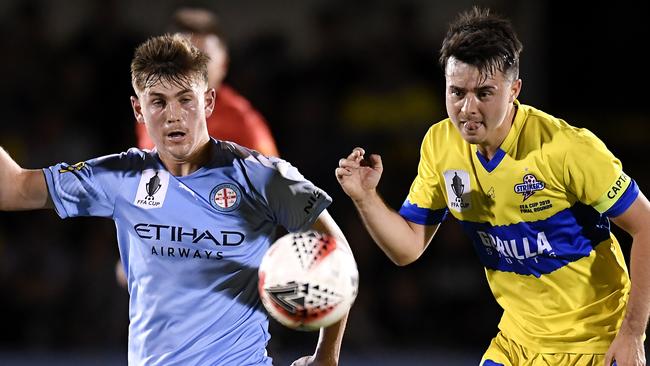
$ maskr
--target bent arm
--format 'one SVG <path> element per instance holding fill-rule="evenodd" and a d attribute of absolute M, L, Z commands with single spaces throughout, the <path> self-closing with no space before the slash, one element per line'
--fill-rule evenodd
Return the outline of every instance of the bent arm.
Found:
<path fill-rule="evenodd" d="M 373 239 L 390 259 L 396 264 L 401 266 L 409 264 L 418 259 L 425 250 L 438 229 L 439 225 L 420 225 L 407 220 L 394 210 L 388 207 L 375 190 L 362 200 L 353 200 L 364 224 Z"/>
<path fill-rule="evenodd" d="M 625 316 L 619 330 L 606 355 L 605 364 L 609 366 L 614 359 L 620 365 L 645 365 L 645 355 L 643 343 L 645 331 L 647 327 L 650 314 L 650 269 L 647 264 L 650 260 L 650 203 L 641 192 L 629 208 L 621 215 L 612 219 L 613 222 L 631 235 L 633 240 L 630 258 L 631 280 L 631 289 L 628 300 Z"/>
<path fill-rule="evenodd" d="M 41 170 L 31 170 L 21 168 L 9 155 L 4 149 L 0 147 L 0 210 L 7 211 L 26 210 L 48 208 L 54 208 L 50 199 L 45 179 L 44 174 Z"/>
<path fill-rule="evenodd" d="M 336 178 L 346 194 L 351 198 L 357 209 L 366 228 L 374 240 L 391 260 L 398 265 L 406 265 L 418 259 L 427 247 L 438 228 L 439 224 L 426 226 L 410 222 L 385 204 L 377 192 L 376 188 L 383 171 L 383 164 L 379 155 L 371 154 L 367 160 L 364 156 L 366 151 L 358 146 L 345 158 L 339 160 L 339 166 L 335 171 Z"/>
<path fill-rule="evenodd" d="M 326 328 L 321 328 L 315 354 L 313 356 L 315 360 L 324 364 L 338 364 L 341 346 L 348 315 L 346 314 L 341 320 Z M 338 242 L 344 244 L 349 249 L 351 249 L 341 230 L 328 212 L 324 210 L 313 225 L 311 229 L 336 237 Z"/>
<path fill-rule="evenodd" d="M 640 192 L 639 195 L 629 208 L 623 214 L 611 220 L 617 225 L 622 228 L 632 236 L 633 240 L 630 257 L 630 268 L 632 283 L 626 314 L 621 330 L 629 331 L 634 334 L 641 335 L 645 332 L 650 314 L 650 268 L 647 263 L 650 263 L 650 203 L 646 197 Z"/>

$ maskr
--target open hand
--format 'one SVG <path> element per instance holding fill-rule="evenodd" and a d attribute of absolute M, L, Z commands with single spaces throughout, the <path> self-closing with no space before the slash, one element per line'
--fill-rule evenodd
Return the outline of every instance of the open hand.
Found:
<path fill-rule="evenodd" d="M 339 166 L 335 171 L 337 180 L 346 194 L 354 200 L 361 200 L 369 193 L 375 190 L 377 186 L 383 171 L 383 167 L 380 155 L 371 154 L 368 159 L 365 159 L 365 150 L 357 146 L 347 157 L 339 160 Z"/>
<path fill-rule="evenodd" d="M 642 336 L 630 334 L 622 328 L 621 329 L 610 346 L 605 358 L 605 365 L 612 365 L 615 360 L 615 366 L 645 366 L 646 364 L 644 345 Z"/>

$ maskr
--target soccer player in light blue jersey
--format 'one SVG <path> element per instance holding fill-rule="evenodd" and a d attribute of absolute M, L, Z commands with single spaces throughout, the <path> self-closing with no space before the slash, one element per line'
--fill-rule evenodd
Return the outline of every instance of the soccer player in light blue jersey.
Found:
<path fill-rule="evenodd" d="M 263 255 L 273 240 L 276 227 L 280 225 L 290 231 L 300 231 L 312 228 L 335 236 L 348 245 L 341 231 L 326 210 L 332 199 L 305 178 L 287 161 L 265 156 L 233 143 L 210 139 L 205 121 L 214 107 L 215 91 L 207 85 L 207 58 L 184 37 L 172 35 L 150 38 L 137 48 L 131 66 L 132 81 L 136 94 L 131 101 L 137 122 L 144 123 L 157 148 L 150 150 L 131 149 L 124 153 L 106 156 L 71 165 L 63 163 L 41 170 L 24 170 L 0 148 L 0 210 L 19 210 L 54 208 L 60 217 L 91 216 L 108 217 L 116 222 L 120 255 L 127 275 L 130 296 L 128 358 L 130 365 L 271 365 L 272 359 L 267 355 L 268 319 L 257 294 L 257 271 Z M 337 365 L 346 318 L 321 331 L 315 353 L 295 361 L 294 365 Z"/>
<path fill-rule="evenodd" d="M 418 259 L 427 248 L 442 221 L 449 213 L 457 219 L 471 238 L 495 298 L 503 310 L 498 333 L 483 356 L 480 366 L 554 365 L 593 366 L 645 366 L 644 341 L 650 308 L 650 204 L 633 179 L 624 173 L 621 163 L 596 136 L 517 100 L 522 84 L 519 74 L 519 57 L 522 46 L 509 21 L 477 8 L 460 15 L 450 26 L 442 47 L 440 60 L 445 72 L 447 119 L 432 125 L 423 140 L 418 172 L 405 201 L 398 212 L 389 208 L 376 191 L 383 169 L 380 155 L 365 155 L 364 149 L 356 148 L 340 162 L 335 174 L 343 189 L 352 199 L 371 235 L 384 252 L 397 264 L 406 265 Z M 632 235 L 631 280 L 619 243 L 610 230 L 610 220 Z"/>

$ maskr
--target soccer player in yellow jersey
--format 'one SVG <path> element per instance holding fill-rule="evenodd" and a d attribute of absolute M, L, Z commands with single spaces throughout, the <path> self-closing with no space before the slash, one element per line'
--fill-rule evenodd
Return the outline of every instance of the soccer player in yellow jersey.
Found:
<path fill-rule="evenodd" d="M 523 84 L 518 74 L 521 44 L 509 21 L 474 7 L 451 24 L 442 46 L 440 60 L 445 72 L 447 119 L 432 126 L 424 137 L 417 176 L 399 212 L 390 209 L 375 191 L 383 170 L 380 155 L 365 156 L 363 148 L 355 148 L 349 156 L 340 160 L 335 174 L 343 189 L 352 199 L 367 229 L 384 252 L 398 265 L 406 265 L 416 260 L 428 246 L 438 227 L 448 213 L 458 219 L 473 242 L 496 300 L 504 310 L 498 333 L 483 356 L 480 365 L 598 365 L 645 366 L 644 341 L 650 307 L 650 204 L 633 180 L 623 172 L 621 164 L 598 138 L 586 130 L 573 127 L 562 120 L 519 102 L 517 98 Z M 610 231 L 610 219 L 633 237 L 631 256 L 631 281 L 619 243 Z"/>

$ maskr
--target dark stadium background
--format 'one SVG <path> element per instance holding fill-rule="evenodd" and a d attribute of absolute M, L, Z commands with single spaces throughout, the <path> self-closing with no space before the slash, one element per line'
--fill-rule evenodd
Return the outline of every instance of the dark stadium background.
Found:
<path fill-rule="evenodd" d="M 449 20 L 475 3 L 470 1 L 320 1 L 208 0 L 191 2 L 217 10 L 229 37 L 232 61 L 228 80 L 267 117 L 282 155 L 335 198 L 330 211 L 341 226 L 356 253 L 361 276 L 360 291 L 350 319 L 343 346 L 342 365 L 475 365 L 497 329 L 500 312 L 488 289 L 482 269 L 472 249 L 454 221 L 448 219 L 420 261 L 403 268 L 393 266 L 369 238 L 332 174 L 338 160 L 358 144 L 384 156 L 385 174 L 379 189 L 391 206 L 399 207 L 415 174 L 420 140 L 429 125 L 445 117 L 441 70 L 437 64 L 437 52 Z M 150 35 L 162 32 L 170 13 L 184 1 L 3 0 L 0 4 L 1 102 L 0 144 L 24 167 L 37 168 L 63 161 L 71 163 L 104 154 L 122 151 L 134 145 L 129 63 L 134 46 Z M 114 266 L 118 254 L 112 221 L 88 218 L 60 221 L 53 212 L 0 213 L 0 365 L 126 365 L 127 293 L 115 283 Z M 625 1 L 598 3 L 531 0 L 477 2 L 511 18 L 525 46 L 520 70 L 524 83 L 520 100 L 596 133 L 624 163 L 625 170 L 646 192 L 650 191 L 647 146 L 650 141 L 647 50 L 650 33 L 646 17 L 648 6 Z M 273 323 L 270 351 L 280 365 L 312 350 L 316 335 L 289 331 Z M 631 239 L 616 229 L 627 253 Z"/>

